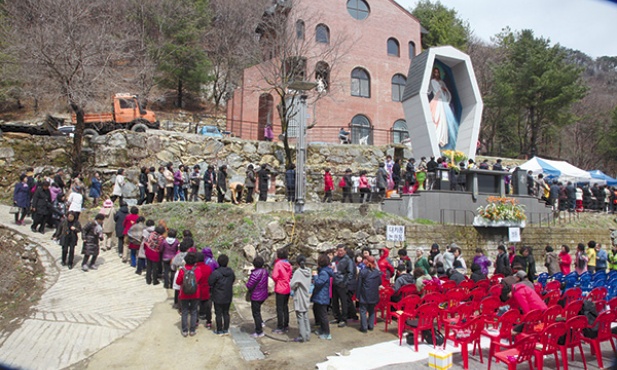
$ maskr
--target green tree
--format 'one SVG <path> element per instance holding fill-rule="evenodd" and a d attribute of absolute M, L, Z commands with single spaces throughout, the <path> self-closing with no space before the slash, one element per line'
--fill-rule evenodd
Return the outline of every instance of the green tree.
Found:
<path fill-rule="evenodd" d="M 210 12 L 207 0 L 177 0 L 159 2 L 160 12 L 150 12 L 151 17 L 150 21 L 152 25 L 149 42 L 150 55 L 156 64 L 159 72 L 157 81 L 160 86 L 176 90 L 176 106 L 182 107 L 185 92 L 199 93 L 203 84 L 209 81 L 209 62 L 203 46 L 209 24 Z"/>
<path fill-rule="evenodd" d="M 423 48 L 428 48 L 434 46 L 450 45 L 465 51 L 471 34 L 468 23 L 459 18 L 456 10 L 448 8 L 438 1 L 433 3 L 429 0 L 421 0 L 411 12 L 419 20 L 421 24 L 429 33 L 422 36 L 422 44 Z"/>
<path fill-rule="evenodd" d="M 550 41 L 543 38 L 536 38 L 530 29 L 515 33 L 507 29 L 496 37 L 497 47 L 504 55 L 504 59 L 494 67 L 493 72 L 495 88 L 487 98 L 487 106 L 494 109 L 501 109 L 508 114 L 503 118 L 499 130 L 506 133 L 510 137 L 513 128 L 518 138 L 518 151 L 532 156 L 539 153 L 539 144 L 544 143 L 544 150 L 551 145 L 551 140 L 559 129 L 574 121 L 571 105 L 583 98 L 588 90 L 581 79 L 581 68 L 567 61 L 565 50 L 558 45 L 550 46 Z"/>

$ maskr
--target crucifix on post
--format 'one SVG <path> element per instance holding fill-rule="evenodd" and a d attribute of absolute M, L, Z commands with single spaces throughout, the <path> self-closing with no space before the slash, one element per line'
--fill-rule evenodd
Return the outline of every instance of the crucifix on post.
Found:
<path fill-rule="evenodd" d="M 306 154 L 307 150 L 306 146 L 307 108 L 307 92 L 313 89 L 317 86 L 318 83 L 306 81 L 297 81 L 289 84 L 289 89 L 295 90 L 300 92 L 299 102 L 297 110 L 298 118 L 298 136 L 296 146 L 296 167 L 295 212 L 298 213 L 303 213 L 304 209 L 306 193 L 306 179 L 305 170 Z"/>

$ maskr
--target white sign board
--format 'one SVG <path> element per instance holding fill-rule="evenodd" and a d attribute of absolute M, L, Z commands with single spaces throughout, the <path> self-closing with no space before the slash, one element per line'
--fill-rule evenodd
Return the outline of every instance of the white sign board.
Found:
<path fill-rule="evenodd" d="M 509 230 L 509 242 L 521 242 L 520 228 L 518 227 L 510 227 Z"/>
<path fill-rule="evenodd" d="M 405 241 L 405 227 L 403 226 L 391 225 L 387 225 L 386 240 L 389 241 L 397 242 L 401 242 Z"/>

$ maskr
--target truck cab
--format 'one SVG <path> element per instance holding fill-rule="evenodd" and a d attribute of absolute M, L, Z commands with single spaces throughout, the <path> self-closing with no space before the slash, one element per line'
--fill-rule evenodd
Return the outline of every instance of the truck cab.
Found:
<path fill-rule="evenodd" d="M 152 126 L 157 122 L 154 112 L 146 110 L 140 103 L 137 96 L 125 93 L 115 95 L 113 100 L 112 111 L 114 118 L 116 124 L 126 124 L 131 125 L 137 123 L 143 123 L 150 127 L 156 128 Z"/>

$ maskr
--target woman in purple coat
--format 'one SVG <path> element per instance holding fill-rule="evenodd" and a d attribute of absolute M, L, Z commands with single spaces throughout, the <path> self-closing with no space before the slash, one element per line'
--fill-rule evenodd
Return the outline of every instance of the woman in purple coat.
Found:
<path fill-rule="evenodd" d="M 26 175 L 22 174 L 20 177 L 20 181 L 15 185 L 13 200 L 13 204 L 21 210 L 17 213 L 15 213 L 15 223 L 18 225 L 22 225 L 28 210 L 30 207 L 30 188 L 27 183 L 28 179 Z"/>
<path fill-rule="evenodd" d="M 264 261 L 262 257 L 256 256 L 253 261 L 254 269 L 250 274 L 248 282 L 245 284 L 250 293 L 252 314 L 255 324 L 255 333 L 252 334 L 252 337 L 257 338 L 264 336 L 263 329 L 263 321 L 261 315 L 261 306 L 268 296 L 268 272 L 264 267 Z"/>
<path fill-rule="evenodd" d="M 477 248 L 475 252 L 476 252 L 476 254 L 473 260 L 473 263 L 479 265 L 481 269 L 481 273 L 486 276 L 488 275 L 489 269 L 492 263 L 491 262 L 484 254 L 482 249 L 481 248 Z"/>

